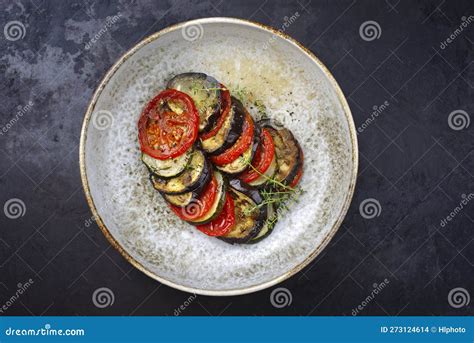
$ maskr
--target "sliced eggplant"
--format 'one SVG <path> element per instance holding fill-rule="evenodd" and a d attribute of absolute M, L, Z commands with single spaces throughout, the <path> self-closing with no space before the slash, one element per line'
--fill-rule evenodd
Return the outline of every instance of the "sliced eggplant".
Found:
<path fill-rule="evenodd" d="M 277 157 L 277 170 L 274 176 L 275 180 L 283 183 L 288 184 L 293 180 L 301 163 L 301 149 L 297 141 L 289 130 L 285 128 L 277 130 L 273 128 L 267 127 L 274 141 L 275 149 L 275 153 Z"/>
<path fill-rule="evenodd" d="M 255 125 L 254 134 L 254 138 L 253 142 L 245 152 L 243 153 L 233 161 L 227 164 L 220 166 L 215 166 L 221 171 L 231 175 L 235 175 L 240 173 L 244 171 L 252 160 L 255 153 L 260 142 L 260 128 Z"/>
<path fill-rule="evenodd" d="M 195 190 L 209 181 L 212 174 L 212 165 L 207 160 L 203 152 L 199 150 L 195 150 L 192 155 L 191 161 L 182 173 L 176 177 L 167 179 L 162 178 L 154 174 L 150 174 L 150 179 L 155 189 L 166 194 L 176 195 L 181 194 Z"/>
<path fill-rule="evenodd" d="M 190 161 L 194 150 L 189 148 L 185 153 L 175 158 L 171 158 L 166 160 L 162 160 L 156 159 L 142 152 L 142 162 L 146 165 L 150 172 L 155 174 L 161 177 L 166 178 L 174 177 L 178 175 L 183 172 Z"/>
<path fill-rule="evenodd" d="M 233 145 L 237 141 L 241 134 L 245 115 L 245 110 L 241 102 L 232 96 L 231 108 L 222 126 L 219 130 L 216 135 L 204 140 L 201 140 L 202 148 L 208 153 L 215 155 L 220 154 Z"/>
<path fill-rule="evenodd" d="M 213 127 L 220 114 L 221 104 L 221 86 L 219 82 L 212 77 L 202 73 L 185 73 L 174 76 L 168 83 L 166 87 L 178 90 L 187 94 L 193 99 L 200 116 L 199 131 L 206 131 Z"/>
<path fill-rule="evenodd" d="M 241 181 L 236 179 L 231 181 L 230 191 L 229 194 L 233 197 L 235 210 L 235 223 L 227 234 L 218 238 L 224 241 L 232 244 L 237 243 L 242 244 L 249 243 L 253 238 L 257 236 L 263 227 L 267 217 L 267 205 L 258 206 L 263 200 L 258 191 L 254 189 L 252 189 L 240 182 Z"/>
<path fill-rule="evenodd" d="M 218 186 L 216 192 L 217 193 L 213 203 L 209 211 L 202 217 L 197 220 L 188 220 L 189 223 L 197 225 L 204 224 L 208 223 L 216 218 L 221 212 L 223 208 L 225 201 L 225 196 L 227 188 L 226 185 L 226 181 L 221 173 L 217 171 L 214 171 L 214 176 L 216 179 Z M 196 202 L 192 202 L 188 205 L 192 211 L 193 204 L 200 206 L 199 200 L 194 201 Z M 184 207 L 184 211 L 186 211 L 186 207 Z"/>
<path fill-rule="evenodd" d="M 268 204 L 267 207 L 267 218 L 262 228 L 258 234 L 253 238 L 249 241 L 249 244 L 254 244 L 261 241 L 262 240 L 270 235 L 277 221 L 276 215 L 277 215 L 272 204 Z"/>

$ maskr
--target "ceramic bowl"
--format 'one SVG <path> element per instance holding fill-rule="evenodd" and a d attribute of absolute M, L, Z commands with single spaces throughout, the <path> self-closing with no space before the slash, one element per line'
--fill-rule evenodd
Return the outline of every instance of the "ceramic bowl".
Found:
<path fill-rule="evenodd" d="M 87 199 L 98 225 L 110 242 L 131 264 L 151 277 L 169 286 L 192 293 L 217 296 L 250 293 L 275 285 L 296 273 L 311 262 L 326 246 L 337 230 L 346 213 L 354 190 L 358 161 L 356 133 L 348 104 L 336 81 L 324 65 L 307 49 L 283 33 L 257 23 L 231 18 L 205 18 L 175 25 L 149 36 L 124 54 L 105 76 L 95 93 L 86 112 L 81 135 L 80 152 L 81 176 Z M 207 73 L 229 87 L 232 93 L 248 95 L 247 109 L 255 116 L 257 109 L 251 104 L 256 98 L 266 106 L 269 116 L 279 121 L 291 130 L 300 143 L 305 155 L 304 174 L 300 184 L 304 192 L 290 210 L 282 216 L 269 237 L 255 245 L 231 245 L 203 234 L 190 225 L 183 222 L 167 208 L 161 196 L 151 186 L 146 168 L 141 162 L 137 133 L 137 120 L 146 102 L 163 89 L 168 79 L 177 74 L 190 71 Z"/>

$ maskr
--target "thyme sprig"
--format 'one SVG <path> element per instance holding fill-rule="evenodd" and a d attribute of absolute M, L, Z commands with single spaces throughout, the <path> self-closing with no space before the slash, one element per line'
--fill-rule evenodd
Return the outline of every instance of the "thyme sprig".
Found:
<path fill-rule="evenodd" d="M 257 173 L 260 177 L 264 177 L 266 179 L 265 183 L 275 186 L 275 187 L 264 188 L 260 193 L 263 199 L 259 204 L 257 204 L 248 210 L 248 213 L 252 213 L 257 210 L 267 205 L 275 205 L 275 208 L 282 208 L 288 211 L 288 206 L 287 204 L 289 200 L 296 200 L 296 196 L 301 194 L 302 190 L 299 186 L 294 188 L 291 187 L 277 180 L 274 176 L 270 177 L 263 173 L 257 170 L 251 163 L 250 159 L 248 159 L 245 162 L 247 166 Z M 278 217 L 278 215 L 274 215 L 274 217 Z M 276 222 L 276 218 L 273 222 Z"/>

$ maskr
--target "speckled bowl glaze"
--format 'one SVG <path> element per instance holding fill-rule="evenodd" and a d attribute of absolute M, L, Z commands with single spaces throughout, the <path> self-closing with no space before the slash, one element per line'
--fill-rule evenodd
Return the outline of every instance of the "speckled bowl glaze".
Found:
<path fill-rule="evenodd" d="M 147 37 L 130 50 L 111 68 L 96 91 L 86 112 L 81 135 L 80 154 L 81 175 L 87 199 L 99 226 L 112 245 L 133 265 L 151 277 L 167 285 L 187 292 L 218 296 L 250 293 L 275 285 L 299 271 L 319 254 L 336 232 L 348 208 L 354 190 L 358 161 L 356 134 L 349 107 L 338 85 L 330 73 L 314 55 L 294 40 L 268 27 L 240 19 L 222 18 L 206 18 L 175 25 Z M 301 183 L 304 193 L 286 215 L 280 219 L 272 234 L 260 243 L 252 245 L 230 245 L 201 233 L 172 214 L 161 197 L 151 186 L 146 168 L 141 164 L 136 124 L 144 104 L 161 90 L 170 77 L 186 71 L 205 72 L 230 87 L 231 92 L 244 92 L 249 95 L 248 108 L 256 114 L 250 103 L 257 98 L 266 105 L 270 117 L 277 119 L 290 129 L 300 142 L 305 156 L 304 174 Z"/>

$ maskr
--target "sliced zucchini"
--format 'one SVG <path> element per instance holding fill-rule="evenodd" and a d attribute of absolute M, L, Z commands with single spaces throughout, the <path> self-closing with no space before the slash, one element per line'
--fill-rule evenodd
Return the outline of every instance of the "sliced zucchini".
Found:
<path fill-rule="evenodd" d="M 231 108 L 222 126 L 219 130 L 216 135 L 204 140 L 201 140 L 202 148 L 208 153 L 215 155 L 220 154 L 233 145 L 241 135 L 245 116 L 245 110 L 240 101 L 232 97 L 232 101 Z"/>
<path fill-rule="evenodd" d="M 219 238 L 224 241 L 232 244 L 236 243 L 243 244 L 250 242 L 255 237 L 259 234 L 260 230 L 262 229 L 267 218 L 267 205 L 259 207 L 258 205 L 263 201 L 258 191 L 250 189 L 242 184 L 239 180 L 236 179 L 231 181 L 231 185 L 229 194 L 233 197 L 235 210 L 235 223 L 234 225 L 227 234 Z"/>
<path fill-rule="evenodd" d="M 200 116 L 199 131 L 209 130 L 215 123 L 220 114 L 221 102 L 221 86 L 219 82 L 212 77 L 202 73 L 185 73 L 174 76 L 168 83 L 166 87 L 178 90 L 187 94 L 193 99 Z"/>
<path fill-rule="evenodd" d="M 252 158 L 253 146 L 252 144 L 245 152 L 236 159 L 230 163 L 220 166 L 215 166 L 220 170 L 228 174 L 237 174 L 245 170 L 248 166 L 249 160 L 250 162 Z"/>
<path fill-rule="evenodd" d="M 277 158 L 275 153 L 274 155 L 270 165 L 266 171 L 256 179 L 253 181 L 249 182 L 249 185 L 256 187 L 265 184 L 268 180 L 268 179 L 273 177 L 275 174 L 277 170 Z"/>
<path fill-rule="evenodd" d="M 195 190 L 205 184 L 210 180 L 212 170 L 212 166 L 207 160 L 202 151 L 198 150 L 194 150 L 191 161 L 182 173 L 176 177 L 165 179 L 151 173 L 150 179 L 155 189 L 166 194 L 176 195 L 181 194 Z"/>
<path fill-rule="evenodd" d="M 180 207 L 184 207 L 188 205 L 194 200 L 196 199 L 196 194 L 194 191 L 190 191 L 182 194 L 175 195 L 163 194 L 163 196 L 165 200 L 174 205 Z"/>
<path fill-rule="evenodd" d="M 275 153 L 277 157 L 277 165 L 278 167 L 274 177 L 278 181 L 287 184 L 293 180 L 301 163 L 301 149 L 297 141 L 289 130 L 285 128 L 278 130 L 269 127 L 268 129 L 274 141 L 275 149 Z"/>
<path fill-rule="evenodd" d="M 156 159 L 148 155 L 149 154 L 142 153 L 142 160 L 149 170 L 151 172 L 161 177 L 166 178 L 174 177 L 178 175 L 183 172 L 190 161 L 193 153 L 193 149 L 188 149 L 185 153 L 175 158 L 171 158 L 166 160 L 162 160 Z"/>
<path fill-rule="evenodd" d="M 248 149 L 233 161 L 231 163 L 225 164 L 221 166 L 215 166 L 221 171 L 231 175 L 235 175 L 240 173 L 244 171 L 248 166 L 248 165 L 252 160 L 255 153 L 260 142 L 260 129 L 256 124 L 253 135 L 254 139 L 253 142 Z"/>
<path fill-rule="evenodd" d="M 261 241 L 262 240 L 270 235 L 273 230 L 273 229 L 277 222 L 276 213 L 272 204 L 268 204 L 267 207 L 267 218 L 259 233 L 250 241 L 249 240 L 249 244 L 254 244 Z"/>
<path fill-rule="evenodd" d="M 214 202 L 211 207 L 209 211 L 206 213 L 204 217 L 199 218 L 199 220 L 190 220 L 187 222 L 194 224 L 200 225 L 201 224 L 205 224 L 215 219 L 221 212 L 223 208 L 225 201 L 225 196 L 227 187 L 226 186 L 226 182 L 223 176 L 220 172 L 216 171 L 215 170 L 214 175 L 216 179 L 218 186 L 216 191 L 217 193 Z M 193 207 L 193 201 L 188 205 Z"/>

